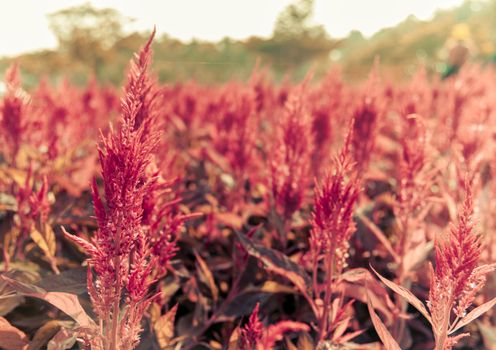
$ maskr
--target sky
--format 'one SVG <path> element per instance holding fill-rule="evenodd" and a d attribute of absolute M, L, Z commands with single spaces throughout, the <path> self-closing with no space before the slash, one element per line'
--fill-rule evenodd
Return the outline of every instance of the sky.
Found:
<path fill-rule="evenodd" d="M 271 34 L 276 17 L 292 0 L 121 0 L 94 0 L 89 2 L 97 8 L 112 7 L 134 20 L 126 30 L 150 30 L 155 24 L 159 34 L 166 33 L 173 37 L 188 41 L 194 38 L 206 40 L 218 40 L 227 36 L 237 39 L 243 39 L 253 35 L 267 36 Z M 421 19 L 429 19 L 438 8 L 448 8 L 461 4 L 464 0 L 316 0 L 314 22 L 325 26 L 328 33 L 334 37 L 344 37 L 354 28 L 369 36 L 384 27 L 393 26 L 412 14 Z M 47 48 L 54 48 L 58 45 L 56 39 L 50 30 L 47 15 L 61 9 L 82 4 L 85 0 L 14 0 L 0 6 L 0 56 L 11 55 Z"/>

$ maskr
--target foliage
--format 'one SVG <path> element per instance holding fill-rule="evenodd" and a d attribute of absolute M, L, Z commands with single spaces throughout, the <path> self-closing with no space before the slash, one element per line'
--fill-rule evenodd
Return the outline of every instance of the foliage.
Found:
<path fill-rule="evenodd" d="M 101 75 L 100 71 L 102 63 L 109 59 L 104 56 L 109 55 L 108 50 L 119 40 L 123 37 L 123 29 L 126 19 L 117 11 L 111 8 L 99 9 L 93 7 L 88 3 L 85 4 L 61 10 L 49 15 L 50 27 L 58 39 L 60 50 L 67 53 L 68 57 L 73 60 L 90 64 L 94 70 L 97 76 Z"/>
<path fill-rule="evenodd" d="M 0 189 L 0 232 L 2 252 L 0 279 L 0 347 L 8 350 L 35 349 L 269 349 L 450 349 L 457 346 L 489 350 L 496 333 L 494 284 L 496 185 L 494 166 L 495 78 L 494 70 L 467 63 L 458 74 L 443 81 L 420 70 L 408 84 L 383 79 L 378 62 L 367 80 L 355 85 L 344 82 L 339 70 L 330 70 L 323 79 L 313 80 L 310 73 L 303 82 L 275 84 L 266 70 L 255 69 L 246 82 L 233 81 L 217 85 L 203 85 L 196 81 L 161 85 L 151 69 L 153 33 L 131 61 L 122 91 L 104 87 L 94 79 L 82 88 L 65 81 L 55 86 L 45 80 L 32 91 L 24 91 L 18 65 L 11 67 L 5 77 L 7 89 L 0 102 Z"/>
<path fill-rule="evenodd" d="M 192 79 L 204 83 L 226 82 L 232 79 L 247 80 L 256 65 L 267 66 L 275 80 L 280 81 L 288 77 L 296 81 L 302 78 L 311 66 L 317 77 L 323 77 L 331 65 L 340 63 L 345 80 L 358 81 L 365 79 L 376 58 L 381 58 L 383 72 L 392 78 L 405 80 L 415 72 L 419 66 L 425 66 L 429 72 L 439 72 L 446 68 L 447 44 L 455 27 L 460 24 L 468 28 L 472 59 L 485 62 L 493 62 L 495 33 L 492 24 L 496 1 L 470 0 L 456 8 L 437 12 L 431 20 L 420 20 L 412 16 L 395 26 L 383 29 L 369 38 L 356 31 L 343 38 L 330 37 L 321 26 L 312 22 L 313 0 L 296 0 L 280 13 L 269 38 L 251 37 L 244 40 L 235 40 L 227 37 L 217 42 L 208 42 L 194 39 L 186 43 L 163 34 L 154 41 L 155 57 L 154 68 L 161 82 L 180 82 Z M 118 85 L 122 83 L 122 73 L 131 54 L 137 51 L 150 33 L 125 33 L 123 28 L 129 20 L 112 9 L 101 9 L 85 4 L 62 10 L 49 16 L 51 27 L 59 41 L 59 49 L 24 54 L 17 57 L 0 59 L 0 71 L 4 71 L 14 61 L 22 64 L 25 84 L 31 87 L 36 85 L 41 77 L 47 76 L 52 80 L 60 80 L 67 76 L 79 85 L 84 85 L 92 73 L 99 81 Z"/>

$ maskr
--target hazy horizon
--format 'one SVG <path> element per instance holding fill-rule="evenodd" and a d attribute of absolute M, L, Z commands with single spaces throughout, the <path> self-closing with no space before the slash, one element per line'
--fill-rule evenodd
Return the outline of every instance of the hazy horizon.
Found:
<path fill-rule="evenodd" d="M 124 15 L 136 19 L 125 28 L 127 32 L 146 31 L 157 25 L 158 34 L 167 34 L 174 38 L 186 41 L 194 39 L 209 41 L 217 41 L 225 37 L 236 39 L 243 39 L 253 36 L 270 36 L 277 16 L 291 1 L 289 0 L 255 0 L 249 1 L 215 0 L 209 2 L 198 0 L 183 0 L 179 2 L 164 0 L 159 2 L 150 0 L 135 1 L 101 0 L 94 0 L 88 2 L 99 8 L 108 7 L 116 9 Z M 383 28 L 396 25 L 411 15 L 424 20 L 433 16 L 436 10 L 450 8 L 461 4 L 464 0 L 440 0 L 436 1 L 422 0 L 408 2 L 392 0 L 379 0 L 372 2 L 364 0 L 330 1 L 326 0 L 316 0 L 315 7 L 314 23 L 323 25 L 331 37 L 343 37 L 353 30 L 358 30 L 368 37 Z M 10 56 L 37 50 L 57 48 L 57 42 L 49 27 L 47 15 L 62 9 L 83 4 L 81 0 L 65 0 L 39 1 L 19 0 L 9 4 L 9 10 L 0 13 L 0 56 Z"/>

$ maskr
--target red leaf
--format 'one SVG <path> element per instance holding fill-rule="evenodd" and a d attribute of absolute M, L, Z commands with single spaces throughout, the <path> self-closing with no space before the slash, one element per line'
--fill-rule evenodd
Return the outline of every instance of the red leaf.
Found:
<path fill-rule="evenodd" d="M 399 345 L 390 333 L 387 328 L 375 312 L 373 306 L 369 299 L 367 304 L 370 316 L 375 329 L 384 346 L 386 350 L 401 350 Z"/>
<path fill-rule="evenodd" d="M 27 336 L 20 330 L 13 326 L 4 318 L 0 316 L 0 345 L 2 349 L 9 350 L 22 350 L 26 349 L 29 343 Z"/>
<path fill-rule="evenodd" d="M 299 291 L 305 294 L 308 294 L 308 289 L 311 285 L 311 279 L 302 267 L 289 259 L 287 256 L 278 251 L 256 244 L 251 241 L 244 235 L 236 231 L 235 231 L 241 243 L 246 251 L 252 256 L 260 260 L 264 263 L 266 269 L 282 276 L 291 281 Z"/>
<path fill-rule="evenodd" d="M 456 327 L 452 330 L 451 330 L 449 334 L 451 334 L 456 331 L 473 321 L 486 312 L 492 308 L 496 303 L 496 298 L 494 298 L 489 301 L 475 308 L 471 311 L 462 319 L 457 323 Z"/>
<path fill-rule="evenodd" d="M 357 216 L 362 222 L 371 232 L 379 240 L 394 259 L 397 263 L 401 260 L 400 258 L 393 248 L 390 241 L 389 240 L 378 226 L 376 226 L 374 222 L 373 222 L 369 219 L 363 214 L 359 212 Z"/>
<path fill-rule="evenodd" d="M 264 349 L 272 349 L 275 343 L 283 339 L 283 335 L 288 332 L 299 332 L 301 331 L 306 332 L 310 332 L 310 327 L 304 323 L 291 321 L 282 321 L 268 327 L 266 335 L 263 340 Z"/>
<path fill-rule="evenodd" d="M 214 276 L 209 267 L 209 266 L 201 256 L 195 251 L 194 253 L 197 263 L 199 271 L 199 275 L 200 279 L 208 285 L 210 289 L 212 296 L 214 302 L 217 302 L 218 297 L 219 293 L 215 280 Z"/>
<path fill-rule="evenodd" d="M 74 332 L 65 328 L 62 328 L 49 342 L 47 346 L 47 350 L 64 350 L 69 349 L 73 347 L 77 340 L 77 334 Z"/>
<path fill-rule="evenodd" d="M 14 280 L 4 276 L 0 276 L 3 279 L 19 293 L 26 296 L 41 299 L 51 304 L 74 319 L 80 326 L 87 327 L 91 327 L 96 326 L 94 322 L 86 313 L 79 302 L 77 295 L 63 292 L 48 292 L 36 286 Z"/>
<path fill-rule="evenodd" d="M 424 305 L 412 292 L 405 288 L 383 277 L 376 271 L 371 267 L 374 272 L 385 285 L 404 298 L 422 314 L 429 322 L 432 326 L 432 320 L 430 315 Z"/>
<path fill-rule="evenodd" d="M 165 348 L 170 345 L 171 341 L 174 336 L 174 324 L 178 306 L 177 304 L 165 314 L 160 317 L 154 324 L 154 329 L 156 334 L 157 340 L 161 348 Z"/>
<path fill-rule="evenodd" d="M 340 278 L 341 280 L 339 284 L 340 288 L 344 294 L 346 296 L 364 303 L 367 303 L 367 299 L 371 299 L 375 309 L 381 312 L 381 315 L 386 318 L 386 324 L 389 325 L 393 322 L 393 316 L 391 311 L 395 310 L 395 306 L 390 298 L 386 289 L 373 276 L 370 271 L 363 268 L 354 268 L 343 273 Z"/>

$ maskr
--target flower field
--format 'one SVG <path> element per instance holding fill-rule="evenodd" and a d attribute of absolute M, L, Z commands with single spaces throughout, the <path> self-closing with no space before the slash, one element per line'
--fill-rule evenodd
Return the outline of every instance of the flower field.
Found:
<path fill-rule="evenodd" d="M 4 76 L 5 90 L 0 98 L 0 348 L 5 350 L 70 349 L 114 350 L 149 349 L 309 350 L 314 349 L 496 349 L 496 274 L 496 74 L 492 68 L 466 64 L 458 74 L 444 80 L 420 70 L 407 83 L 384 80 L 378 61 L 366 81 L 356 85 L 344 81 L 337 67 L 318 80 L 310 72 L 302 82 L 273 82 L 265 69 L 255 68 L 249 81 L 231 81 L 222 85 L 202 85 L 194 81 L 162 86 L 152 71 L 152 36 L 131 61 L 122 89 L 106 87 L 91 79 L 85 87 L 42 81 L 35 89 L 23 90 L 20 66 L 12 65 Z"/>

